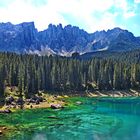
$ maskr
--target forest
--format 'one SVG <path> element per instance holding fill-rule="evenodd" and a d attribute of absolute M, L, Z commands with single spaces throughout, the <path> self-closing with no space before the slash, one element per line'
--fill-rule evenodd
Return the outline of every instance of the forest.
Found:
<path fill-rule="evenodd" d="M 135 51 L 126 53 L 108 53 L 102 55 L 102 57 L 96 56 L 89 59 L 85 59 L 73 57 L 70 58 L 57 56 L 43 56 L 22 54 L 8 53 L 0 53 L 0 95 L 3 96 L 6 85 L 11 87 L 14 86 L 18 87 L 20 93 L 24 93 L 27 98 L 32 94 L 36 94 L 40 91 L 82 91 L 91 90 L 89 91 L 99 90 L 118 90 L 131 89 L 129 88 L 136 89 L 140 89 L 140 50 Z"/>

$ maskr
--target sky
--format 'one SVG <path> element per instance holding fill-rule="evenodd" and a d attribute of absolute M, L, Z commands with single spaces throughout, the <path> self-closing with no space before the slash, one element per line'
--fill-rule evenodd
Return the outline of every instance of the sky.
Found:
<path fill-rule="evenodd" d="M 115 27 L 119 27 L 123 29 L 126 29 L 130 31 L 136 36 L 140 36 L 140 0 L 0 0 L 0 22 L 10 22 L 14 24 L 16 24 L 24 22 L 29 22 L 34 21 L 35 23 L 36 28 L 40 31 L 46 29 L 50 23 L 54 24 L 56 25 L 60 23 L 64 26 L 70 24 L 74 26 L 78 26 L 80 28 L 85 30 L 90 33 L 97 31 L 111 29 Z"/>

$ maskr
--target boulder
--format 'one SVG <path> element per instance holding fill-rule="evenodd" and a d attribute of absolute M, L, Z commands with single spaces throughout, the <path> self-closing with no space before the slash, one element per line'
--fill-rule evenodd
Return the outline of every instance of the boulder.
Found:
<path fill-rule="evenodd" d="M 5 104 L 8 105 L 13 104 L 11 103 L 15 100 L 14 99 L 11 95 L 9 98 L 8 96 L 5 100 Z"/>
<path fill-rule="evenodd" d="M 38 98 L 38 97 L 34 95 L 34 96 L 31 97 L 31 99 L 36 101 Z"/>
<path fill-rule="evenodd" d="M 36 103 L 36 101 L 35 100 L 31 98 L 29 101 L 29 103 Z"/>
<path fill-rule="evenodd" d="M 9 113 L 13 112 L 9 109 L 4 110 L 5 113 Z"/>
<path fill-rule="evenodd" d="M 0 113 L 9 113 L 13 112 L 9 109 L 4 109 L 6 110 L 0 110 Z"/>
<path fill-rule="evenodd" d="M 28 103 L 27 101 L 27 105 L 30 105 L 29 101 Z"/>
<path fill-rule="evenodd" d="M 18 98 L 16 103 L 19 105 L 23 105 L 24 103 L 24 102 L 23 98 L 20 97 Z"/>
<path fill-rule="evenodd" d="M 62 105 L 58 104 L 51 104 L 51 108 L 53 109 L 57 109 L 64 108 Z"/>
<path fill-rule="evenodd" d="M 30 103 L 43 102 L 43 97 L 39 96 L 35 96 L 35 94 L 32 98 L 31 96 Z"/>
<path fill-rule="evenodd" d="M 35 101 L 36 105 L 40 104 L 40 101 L 38 99 Z"/>
<path fill-rule="evenodd" d="M 38 96 L 40 97 L 38 97 L 39 102 L 43 102 L 43 97 Z"/>

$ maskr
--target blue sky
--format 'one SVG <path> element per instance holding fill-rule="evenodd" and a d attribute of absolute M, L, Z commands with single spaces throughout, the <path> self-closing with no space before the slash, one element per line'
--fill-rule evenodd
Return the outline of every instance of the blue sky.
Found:
<path fill-rule="evenodd" d="M 62 23 L 63 25 L 64 26 L 68 24 L 78 26 L 83 29 L 90 33 L 99 30 L 104 30 L 111 29 L 115 27 L 119 27 L 123 29 L 126 29 L 134 33 L 135 36 L 140 36 L 140 0 L 0 0 L 0 22 L 12 22 L 13 24 L 17 24 L 23 22 L 27 22 L 34 21 L 35 25 L 38 30 L 42 30 L 47 28 L 48 24 L 52 23 L 58 25 L 56 24 Z"/>

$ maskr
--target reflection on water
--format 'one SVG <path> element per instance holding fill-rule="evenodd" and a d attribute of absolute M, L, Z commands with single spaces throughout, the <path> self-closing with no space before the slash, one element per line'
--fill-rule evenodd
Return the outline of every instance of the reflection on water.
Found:
<path fill-rule="evenodd" d="M 43 109 L 31 110 L 22 111 L 8 115 L 0 115 L 0 122 L 3 124 L 7 124 L 16 127 L 16 131 L 10 136 L 7 139 L 12 140 L 70 140 L 121 140 L 119 139 L 126 140 L 138 140 L 140 137 L 140 121 L 139 117 L 140 113 L 140 99 L 138 98 L 113 99 L 107 98 L 98 99 L 84 98 L 72 98 L 71 101 L 72 102 L 79 100 L 83 102 L 83 104 L 73 108 L 67 108 L 58 111 L 54 110 Z M 7 137 L 3 137 L 4 140 Z"/>

